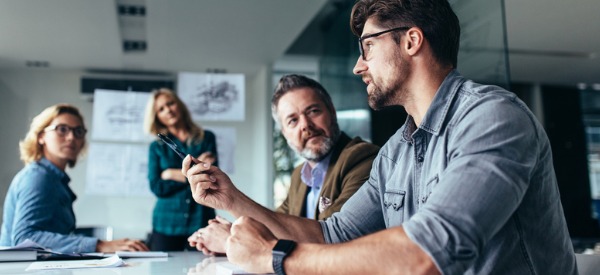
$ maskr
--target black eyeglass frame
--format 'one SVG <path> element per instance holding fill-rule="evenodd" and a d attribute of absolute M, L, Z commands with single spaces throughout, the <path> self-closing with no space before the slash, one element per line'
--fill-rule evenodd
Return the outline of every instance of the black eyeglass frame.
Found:
<path fill-rule="evenodd" d="M 363 48 L 363 46 L 362 41 L 366 39 L 376 37 L 392 31 L 405 31 L 411 28 L 412 27 L 402 26 L 404 27 L 399 27 L 390 29 L 375 33 L 363 36 L 358 39 L 359 49 L 361 56 L 364 61 L 366 61 L 365 52 Z"/>
<path fill-rule="evenodd" d="M 78 139 L 83 139 L 88 131 L 83 126 L 71 127 L 65 124 L 53 124 L 55 125 L 50 125 L 45 128 L 44 127 L 44 132 L 55 131 L 58 135 L 62 136 L 66 136 L 71 132 L 72 132 L 74 137 Z M 58 131 L 59 127 L 64 127 L 69 130 L 65 133 L 61 133 L 61 131 Z"/>

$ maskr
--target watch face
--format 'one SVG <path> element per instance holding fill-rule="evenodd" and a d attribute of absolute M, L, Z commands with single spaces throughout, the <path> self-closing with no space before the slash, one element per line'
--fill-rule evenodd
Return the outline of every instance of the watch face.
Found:
<path fill-rule="evenodd" d="M 273 254 L 278 254 L 285 255 L 292 251 L 294 248 L 296 244 L 294 241 L 288 240 L 278 240 L 278 241 L 273 249 Z"/>

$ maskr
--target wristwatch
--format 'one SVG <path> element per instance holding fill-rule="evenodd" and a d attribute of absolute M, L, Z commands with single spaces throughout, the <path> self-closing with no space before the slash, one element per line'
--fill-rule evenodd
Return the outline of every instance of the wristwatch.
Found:
<path fill-rule="evenodd" d="M 286 275 L 283 267 L 283 259 L 287 256 L 293 251 L 296 246 L 296 242 L 289 240 L 280 239 L 273 248 L 272 253 L 272 265 L 274 270 L 277 275 Z"/>

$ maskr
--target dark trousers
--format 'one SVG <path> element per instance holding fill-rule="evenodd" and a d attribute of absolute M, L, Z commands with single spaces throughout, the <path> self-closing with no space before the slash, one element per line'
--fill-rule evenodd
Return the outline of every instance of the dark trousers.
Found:
<path fill-rule="evenodd" d="M 155 251 L 177 251 L 190 250 L 192 247 L 189 246 L 187 239 L 190 236 L 171 236 L 160 233 L 153 231 L 150 237 L 149 243 L 150 245 L 150 250 Z"/>

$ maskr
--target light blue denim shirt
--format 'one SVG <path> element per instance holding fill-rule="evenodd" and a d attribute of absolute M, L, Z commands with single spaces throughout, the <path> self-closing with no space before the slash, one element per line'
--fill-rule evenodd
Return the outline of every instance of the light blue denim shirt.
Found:
<path fill-rule="evenodd" d="M 307 185 L 310 189 L 309 193 L 307 194 L 305 206 L 306 208 L 306 217 L 311 219 L 315 219 L 317 208 L 317 204 L 320 199 L 320 193 L 322 185 L 326 176 L 329 165 L 331 154 L 328 154 L 324 159 L 317 163 L 317 165 L 313 168 L 311 168 L 307 161 L 304 164 L 301 171 L 301 178 L 303 183 Z"/>
<path fill-rule="evenodd" d="M 499 87 L 482 85 L 467 80 L 453 70 L 444 80 L 420 126 L 416 127 L 411 117 L 383 147 L 374 162 L 369 179 L 343 207 L 340 212 L 321 223 L 326 241 L 332 243 L 347 241 L 385 228 L 403 226 L 409 238 L 428 254 L 443 274 L 577 274 L 574 252 L 569 236 L 554 172 L 550 144 L 542 127 L 525 105 L 513 94 Z"/>
<path fill-rule="evenodd" d="M 63 253 L 82 252 L 94 252 L 96 248 L 97 238 L 72 235 L 76 225 L 75 217 L 72 206 L 76 197 L 68 185 L 70 179 L 67 174 L 44 158 L 36 162 L 32 162 L 21 170 L 14 178 L 7 193 L 4 204 L 2 228 L 0 234 L 0 246 L 14 246 L 27 239 L 31 240 L 47 248 Z"/>

